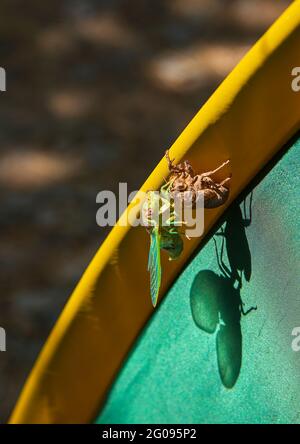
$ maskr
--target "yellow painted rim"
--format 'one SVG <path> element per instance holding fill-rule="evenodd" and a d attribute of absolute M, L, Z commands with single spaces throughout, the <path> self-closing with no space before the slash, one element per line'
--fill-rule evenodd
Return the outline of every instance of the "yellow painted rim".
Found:
<path fill-rule="evenodd" d="M 123 227 L 118 224 L 111 232 L 91 262 L 68 302 L 47 341 L 26 383 L 10 419 L 10 423 L 90 423 L 97 413 L 116 374 L 134 341 L 153 312 L 149 294 L 149 278 L 147 270 L 148 236 L 143 228 Z M 294 92 L 291 87 L 293 66 L 299 66 L 300 28 L 300 1 L 296 0 L 255 45 L 219 87 L 186 128 L 171 148 L 171 157 L 175 157 L 177 162 L 188 157 L 197 172 L 206 171 L 214 168 L 227 159 L 231 159 L 232 180 L 230 197 L 226 205 L 217 209 L 205 211 L 205 235 L 225 210 L 250 181 L 300 127 L 300 93 Z M 200 242 L 201 238 L 185 242 L 184 252 L 180 260 L 169 262 L 163 256 L 163 275 L 161 298 L 163 296 Z M 168 173 L 166 161 L 162 160 L 144 184 L 142 190 L 158 190 Z"/>

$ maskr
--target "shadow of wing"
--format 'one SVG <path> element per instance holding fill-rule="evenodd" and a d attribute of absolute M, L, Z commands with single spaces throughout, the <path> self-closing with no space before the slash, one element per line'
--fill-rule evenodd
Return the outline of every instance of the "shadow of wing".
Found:
<path fill-rule="evenodd" d="M 224 386 L 231 389 L 235 384 L 238 378 L 240 372 L 242 360 L 242 336 L 240 323 L 233 323 L 228 325 L 221 325 L 216 338 L 216 343 L 218 366 L 220 377 Z"/>
<path fill-rule="evenodd" d="M 196 276 L 193 282 L 190 292 L 190 301 L 192 316 L 195 323 L 198 327 L 206 332 L 211 333 L 215 331 L 219 321 L 219 296 L 221 289 L 221 280 L 219 276 L 212 271 L 208 270 L 201 270 Z"/>

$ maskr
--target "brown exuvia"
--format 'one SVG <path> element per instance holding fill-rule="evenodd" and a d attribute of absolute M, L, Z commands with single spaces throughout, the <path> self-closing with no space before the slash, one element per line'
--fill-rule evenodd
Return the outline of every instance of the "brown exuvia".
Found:
<path fill-rule="evenodd" d="M 169 191 L 174 195 L 182 197 L 185 201 L 187 195 L 195 207 L 200 192 L 202 192 L 204 196 L 204 208 L 215 208 L 224 204 L 229 196 L 229 182 L 231 178 L 231 175 L 219 183 L 218 183 L 211 177 L 216 173 L 221 170 L 224 166 L 228 165 L 230 161 L 228 160 L 218 167 L 215 170 L 196 175 L 189 161 L 185 161 L 177 165 L 173 165 L 173 160 L 170 159 L 168 150 L 167 149 L 165 156 L 167 160 L 170 173 L 170 177 L 168 183 L 170 184 Z"/>

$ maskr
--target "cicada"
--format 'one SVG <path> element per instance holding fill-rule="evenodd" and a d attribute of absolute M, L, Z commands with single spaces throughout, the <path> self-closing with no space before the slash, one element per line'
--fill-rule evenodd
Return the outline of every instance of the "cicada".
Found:
<path fill-rule="evenodd" d="M 174 203 L 175 199 L 180 199 L 185 200 L 187 196 L 193 207 L 196 206 L 199 193 L 203 193 L 204 199 L 204 208 L 215 208 L 225 203 L 229 194 L 229 183 L 231 176 L 225 179 L 219 183 L 214 180 L 212 176 L 228 164 L 228 160 L 214 170 L 204 173 L 196 175 L 189 161 L 185 161 L 181 164 L 175 166 L 172 159 L 170 160 L 168 151 L 166 151 L 166 158 L 169 166 L 170 176 L 166 184 L 162 186 L 159 192 L 149 191 L 147 194 L 147 198 L 143 206 L 143 218 L 148 231 L 150 235 L 150 245 L 148 261 L 148 269 L 150 273 L 150 290 L 152 303 L 155 308 L 160 290 L 162 272 L 160 250 L 162 249 L 167 251 L 169 255 L 169 260 L 177 259 L 180 255 L 183 249 L 182 233 L 181 228 L 185 225 L 184 221 L 179 220 Z"/>
<path fill-rule="evenodd" d="M 161 266 L 161 257 L 160 250 L 162 249 L 168 252 L 169 256 L 169 260 L 174 260 L 179 257 L 183 249 L 183 242 L 180 231 L 181 222 L 177 220 L 177 216 L 172 199 L 169 199 L 165 187 L 162 187 L 159 193 L 151 191 L 147 193 L 147 199 L 143 207 L 144 218 L 147 229 L 150 235 L 150 246 L 148 260 L 148 270 L 150 273 L 150 290 L 152 303 L 155 308 L 160 290 L 162 271 Z"/>

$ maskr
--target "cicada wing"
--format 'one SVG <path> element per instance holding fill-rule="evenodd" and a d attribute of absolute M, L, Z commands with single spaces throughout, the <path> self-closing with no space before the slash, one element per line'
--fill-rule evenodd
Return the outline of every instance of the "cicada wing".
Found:
<path fill-rule="evenodd" d="M 150 273 L 150 291 L 152 303 L 155 308 L 158 298 L 159 291 L 161 283 L 161 270 L 160 247 L 160 235 L 158 229 L 154 228 L 150 235 L 150 240 L 151 240 L 149 253 L 148 264 L 148 269 Z"/>

